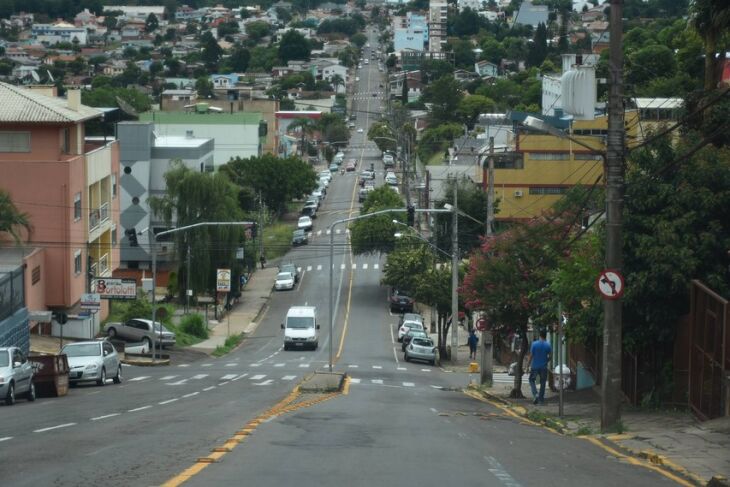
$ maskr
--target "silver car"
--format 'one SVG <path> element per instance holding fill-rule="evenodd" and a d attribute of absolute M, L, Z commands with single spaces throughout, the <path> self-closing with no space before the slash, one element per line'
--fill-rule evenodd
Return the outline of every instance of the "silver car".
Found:
<path fill-rule="evenodd" d="M 118 355 L 111 343 L 105 340 L 70 343 L 62 348 L 61 353 L 66 354 L 69 365 L 69 382 L 73 383 L 93 381 L 100 386 L 104 386 L 108 377 L 112 377 L 115 384 L 122 383 L 122 366 Z"/>
<path fill-rule="evenodd" d="M 5 348 L 0 348 L 0 399 L 4 399 L 6 405 L 13 405 L 19 395 L 23 395 L 30 401 L 34 401 L 36 397 L 35 388 L 33 381 L 33 369 L 31 363 L 18 347 L 7 347 Z"/>
<path fill-rule="evenodd" d="M 152 348 L 153 342 L 157 348 L 161 342 L 163 347 L 167 347 L 175 345 L 176 341 L 176 337 L 175 333 L 170 331 L 160 323 L 156 321 L 154 328 L 151 320 L 138 318 L 134 318 L 123 323 L 113 322 L 106 325 L 104 329 L 110 339 L 117 337 L 135 342 L 144 342 L 148 350 Z"/>
<path fill-rule="evenodd" d="M 413 337 L 413 338 L 405 350 L 404 359 L 407 362 L 413 359 L 426 361 L 435 366 L 436 358 L 436 349 L 431 339 L 424 337 Z"/>

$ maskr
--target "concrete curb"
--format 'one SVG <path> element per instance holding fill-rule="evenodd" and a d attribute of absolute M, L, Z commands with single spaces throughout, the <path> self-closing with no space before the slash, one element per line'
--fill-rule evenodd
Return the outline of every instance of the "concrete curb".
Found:
<path fill-rule="evenodd" d="M 164 366 L 170 366 L 170 358 L 166 359 L 158 360 L 154 362 L 150 360 L 123 359 L 119 361 L 126 365 L 147 367 Z"/>

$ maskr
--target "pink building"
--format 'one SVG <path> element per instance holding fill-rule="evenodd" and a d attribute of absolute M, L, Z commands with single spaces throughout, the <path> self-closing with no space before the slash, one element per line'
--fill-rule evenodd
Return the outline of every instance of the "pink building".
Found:
<path fill-rule="evenodd" d="M 102 111 L 80 104 L 80 91 L 68 91 L 67 98 L 55 97 L 53 87 L 28 89 L 0 82 L 0 187 L 8 192 L 19 210 L 29 215 L 32 227 L 28 235 L 24 254 L 26 305 L 31 313 L 44 310 L 65 311 L 71 318 L 69 324 L 81 322 L 89 334 L 98 329 L 99 323 L 108 313 L 108 303 L 103 300 L 101 312 L 92 317 L 78 316 L 81 294 L 88 292 L 91 277 L 111 277 L 119 262 L 118 236 L 119 202 L 117 187 L 119 167 L 119 149 L 116 141 L 90 142 L 85 139 L 85 121 L 102 118 Z M 0 242 L 0 246 L 9 247 L 15 243 Z"/>

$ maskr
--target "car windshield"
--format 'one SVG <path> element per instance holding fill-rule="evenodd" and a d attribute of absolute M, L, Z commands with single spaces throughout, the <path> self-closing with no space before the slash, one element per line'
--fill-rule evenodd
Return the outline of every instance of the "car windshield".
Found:
<path fill-rule="evenodd" d="M 431 347 L 433 346 L 433 342 L 429 339 L 427 338 L 415 337 L 411 340 L 414 345 L 426 347 Z"/>
<path fill-rule="evenodd" d="M 311 317 L 288 317 L 286 323 L 286 328 L 301 329 L 306 329 L 314 327 L 314 319 Z"/>
<path fill-rule="evenodd" d="M 404 325 L 405 327 L 410 329 L 413 330 L 423 330 L 423 328 L 422 324 L 415 322 L 408 322 L 404 323 Z"/>
<path fill-rule="evenodd" d="M 97 356 L 101 355 L 100 346 L 96 343 L 88 344 L 68 345 L 62 349 L 62 353 L 64 353 L 70 357 Z"/>
<path fill-rule="evenodd" d="M 9 352 L 1 352 L 0 355 L 0 367 L 5 367 L 9 366 Z"/>
<path fill-rule="evenodd" d="M 298 236 L 302 236 L 304 235 L 304 231 L 302 230 L 295 230 L 293 234 L 296 238 Z"/>
<path fill-rule="evenodd" d="M 279 280 L 290 280 L 291 278 L 291 274 L 288 272 L 281 272 L 277 275 L 276 279 Z"/>

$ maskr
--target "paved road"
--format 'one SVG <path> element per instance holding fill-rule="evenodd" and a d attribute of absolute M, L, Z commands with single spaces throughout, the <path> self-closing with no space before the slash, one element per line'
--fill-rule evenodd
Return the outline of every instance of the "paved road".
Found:
<path fill-rule="evenodd" d="M 126 367 L 124 384 L 73 388 L 68 396 L 0 408 L 0 477 L 4 486 L 139 486 L 160 485 L 180 473 L 283 398 L 305 374 L 328 365 L 330 342 L 338 370 L 346 370 L 352 378 L 349 394 L 276 418 L 260 426 L 249 440 L 189 480 L 186 485 L 264 485 L 436 485 L 444 483 L 467 485 L 669 485 L 668 481 L 654 472 L 619 462 L 584 440 L 562 437 L 502 416 L 499 410 L 459 393 L 466 378 L 426 364 L 405 363 L 392 333 L 398 318 L 387 311 L 385 290 L 380 284 L 383 261 L 377 256 L 351 257 L 345 232 L 335 233 L 336 328 L 332 342 L 328 331 L 329 237 L 325 231 L 334 220 L 357 214 L 355 174 L 335 175 L 308 246 L 297 248 L 287 257 L 303 269 L 302 279 L 294 291 L 276 293 L 256 332 L 239 350 L 222 359 L 204 359 L 165 368 Z M 357 157 L 360 169 L 373 163 L 382 171 L 375 145 L 366 141 L 367 128 L 383 100 L 372 96 L 382 81 L 375 62 L 359 72 L 360 80 L 353 102 L 363 134 L 355 132 L 347 158 Z M 314 304 L 320 309 L 320 348 L 315 351 L 283 351 L 280 325 L 290 305 Z"/>

